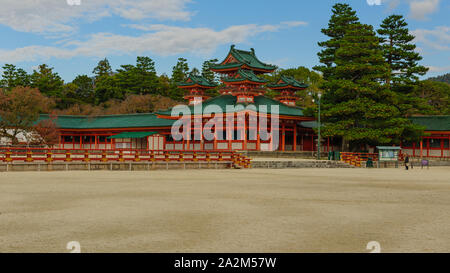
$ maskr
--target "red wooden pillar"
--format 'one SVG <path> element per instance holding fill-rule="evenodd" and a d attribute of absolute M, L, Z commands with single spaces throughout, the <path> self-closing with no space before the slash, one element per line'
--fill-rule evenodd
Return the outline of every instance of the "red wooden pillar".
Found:
<path fill-rule="evenodd" d="M 441 159 L 444 155 L 444 140 L 442 137 L 441 142 L 441 146 L 440 144 L 441 148 Z"/>
<path fill-rule="evenodd" d="M 248 129 L 247 122 L 247 116 L 245 113 L 244 117 L 244 121 L 243 136 L 243 141 L 244 139 L 243 146 L 243 150 L 247 150 L 247 127 Z"/>
<path fill-rule="evenodd" d="M 214 128 L 214 140 L 213 149 L 216 150 L 217 150 L 217 129 L 215 125 Z"/>
<path fill-rule="evenodd" d="M 413 157 L 415 157 L 415 154 L 416 144 L 417 143 L 413 142 Z"/>
<path fill-rule="evenodd" d="M 448 155 L 450 158 L 450 134 L 448 137 Z"/>
<path fill-rule="evenodd" d="M 423 156 L 423 137 L 420 141 L 420 158 L 424 157 Z"/>
<path fill-rule="evenodd" d="M 302 133 L 301 138 L 301 150 L 304 151 L 304 136 Z"/>
<path fill-rule="evenodd" d="M 257 127 L 257 132 L 256 134 L 257 138 L 256 143 L 256 150 L 259 151 L 260 151 L 260 124 L 258 120 Z"/>
<path fill-rule="evenodd" d="M 427 139 L 427 157 L 429 157 L 430 144 L 430 140 L 428 137 Z"/>
<path fill-rule="evenodd" d="M 281 146 L 282 151 L 285 151 L 285 125 L 283 122 L 282 127 L 282 148 Z"/>
<path fill-rule="evenodd" d="M 328 136 L 327 141 L 327 152 L 331 151 L 330 150 L 330 139 Z"/>
<path fill-rule="evenodd" d="M 296 151 L 297 149 L 297 125 L 298 124 L 294 123 L 293 141 L 293 151 Z"/>

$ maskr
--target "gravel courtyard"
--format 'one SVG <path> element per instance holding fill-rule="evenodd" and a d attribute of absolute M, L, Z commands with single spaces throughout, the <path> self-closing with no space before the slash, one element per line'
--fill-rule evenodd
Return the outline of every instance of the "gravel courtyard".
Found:
<path fill-rule="evenodd" d="M 69 252 L 65 245 L 70 241 L 80 241 L 82 252 L 368 252 L 365 247 L 369 241 L 379 241 L 382 252 L 450 252 L 450 167 L 408 170 L 399 169 L 312 169 L 188 170 L 128 172 L 97 171 L 93 172 L 28 172 L 0 173 L 0 252 Z"/>

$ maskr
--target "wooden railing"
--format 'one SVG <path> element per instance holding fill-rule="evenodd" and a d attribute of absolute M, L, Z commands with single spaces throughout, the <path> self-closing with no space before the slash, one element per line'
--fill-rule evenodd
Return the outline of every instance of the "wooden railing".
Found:
<path fill-rule="evenodd" d="M 58 149 L 36 148 L 0 148 L 0 163 L 26 162 L 30 163 L 35 162 L 40 163 L 44 162 L 50 164 L 54 162 L 83 162 L 87 163 L 92 162 L 176 162 L 221 162 L 226 161 L 231 163 L 233 167 L 242 168 L 250 168 L 251 164 L 250 158 L 234 151 L 155 151 L 135 149 L 116 149 L 112 150 L 102 149 Z"/>
<path fill-rule="evenodd" d="M 359 153 L 345 152 L 341 152 L 341 161 L 343 161 L 354 166 L 359 167 L 365 166 L 365 162 L 366 162 L 370 159 L 374 162 L 378 161 L 378 154 L 376 153 Z"/>

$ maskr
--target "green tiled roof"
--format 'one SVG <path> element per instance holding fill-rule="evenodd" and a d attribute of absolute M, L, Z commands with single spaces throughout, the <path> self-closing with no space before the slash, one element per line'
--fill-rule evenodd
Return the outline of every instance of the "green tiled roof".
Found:
<path fill-rule="evenodd" d="M 218 85 L 216 84 L 211 82 L 204 78 L 204 77 L 191 74 L 190 74 L 186 82 L 182 83 L 178 83 L 179 86 L 189 86 L 197 84 L 201 86 L 210 87 L 215 87 Z"/>
<path fill-rule="evenodd" d="M 308 86 L 307 84 L 299 82 L 295 78 L 287 76 L 282 75 L 280 79 L 281 80 L 276 83 L 272 83 L 267 85 L 267 87 L 271 88 L 274 87 L 284 87 L 291 86 L 299 88 L 307 88 Z"/>
<path fill-rule="evenodd" d="M 268 80 L 261 78 L 257 77 L 251 70 L 247 70 L 239 69 L 234 77 L 226 77 L 222 79 L 225 82 L 238 82 L 246 80 L 254 82 L 262 83 L 266 83 Z"/>
<path fill-rule="evenodd" d="M 253 48 L 249 51 L 240 50 L 236 49 L 234 45 L 232 45 L 230 49 L 230 51 L 228 55 L 230 54 L 240 63 L 235 63 L 223 64 L 223 61 L 222 63 L 217 65 L 214 65 L 210 68 L 219 70 L 221 69 L 225 69 L 229 68 L 240 67 L 245 64 L 251 68 L 256 69 L 270 70 L 271 71 L 276 69 L 277 67 L 273 65 L 266 64 L 260 61 L 256 56 Z"/>
<path fill-rule="evenodd" d="M 65 129 L 101 129 L 128 128 L 151 127 L 171 127 L 175 120 L 162 119 L 158 118 L 155 114 L 149 113 L 147 114 L 138 114 L 116 115 L 92 116 L 94 117 L 84 116 L 73 116 L 63 115 L 57 116 L 55 122 L 58 128 Z M 48 119 L 50 115 L 41 115 L 40 120 Z"/>
<path fill-rule="evenodd" d="M 318 122 L 316 121 L 303 121 L 305 122 L 300 122 L 299 125 L 306 128 L 318 128 Z M 321 129 L 323 126 L 323 124 L 321 124 Z"/>
<path fill-rule="evenodd" d="M 441 116 L 418 116 L 410 117 L 409 119 L 414 123 L 425 127 L 427 131 L 450 131 L 450 115 L 443 115 Z"/>
<path fill-rule="evenodd" d="M 158 132 L 124 132 L 122 133 L 108 137 L 108 139 L 126 138 L 141 138 L 153 135 L 158 134 Z"/>
<path fill-rule="evenodd" d="M 207 100 L 202 103 L 202 112 L 207 112 L 204 110 L 212 109 L 211 106 L 214 105 L 218 106 L 223 113 L 238 112 L 246 108 L 246 104 L 237 103 L 237 97 L 230 95 L 222 95 Z M 267 106 L 267 111 L 260 111 L 266 113 L 271 114 L 271 106 L 279 106 L 279 114 L 289 116 L 303 116 L 303 112 L 301 108 L 297 107 L 291 107 L 284 104 L 280 102 L 264 96 L 256 96 L 254 99 L 254 103 L 249 104 L 255 106 L 257 111 L 259 111 L 261 106 Z M 171 116 L 171 109 L 168 110 L 157 112 L 158 114 Z M 240 109 L 238 108 L 233 110 L 227 109 L 227 106 L 235 106 L 232 108 L 236 108 L 239 104 L 244 108 Z M 194 106 L 189 106 L 191 113 L 194 113 Z"/>

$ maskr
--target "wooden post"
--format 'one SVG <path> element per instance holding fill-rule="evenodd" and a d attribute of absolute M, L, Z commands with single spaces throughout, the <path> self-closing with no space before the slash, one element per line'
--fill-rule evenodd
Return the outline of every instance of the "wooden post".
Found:
<path fill-rule="evenodd" d="M 422 160 L 423 156 L 423 137 L 420 141 L 420 157 Z"/>
<path fill-rule="evenodd" d="M 296 151 L 297 149 L 297 125 L 298 124 L 294 123 L 293 139 L 293 151 Z"/>
<path fill-rule="evenodd" d="M 8 163 L 11 162 L 12 162 L 13 159 L 11 158 L 12 152 L 9 150 L 7 150 L 5 154 L 5 158 L 4 161 Z"/>
<path fill-rule="evenodd" d="M 169 154 L 167 151 L 165 152 L 164 153 L 165 157 L 165 161 L 167 162 L 170 161 Z"/>
<path fill-rule="evenodd" d="M 180 152 L 178 161 L 183 162 L 184 160 L 184 156 L 183 152 Z"/>
<path fill-rule="evenodd" d="M 32 151 L 30 150 L 27 151 L 27 156 L 26 161 L 29 162 L 33 162 L 32 153 Z"/>
<path fill-rule="evenodd" d="M 65 161 L 67 162 L 71 162 L 72 161 L 71 154 L 69 151 L 66 151 L 66 156 Z"/>
<path fill-rule="evenodd" d="M 285 125 L 283 122 L 282 127 L 282 145 L 281 150 L 284 151 L 285 151 Z"/>
<path fill-rule="evenodd" d="M 243 141 L 244 139 L 243 146 L 243 150 L 247 150 L 247 131 L 248 127 L 247 120 L 247 116 L 248 115 L 244 114 L 244 120 L 243 137 Z"/>
<path fill-rule="evenodd" d="M 257 120 L 257 135 L 256 150 L 258 151 L 262 150 L 260 148 L 260 123 L 258 119 Z"/>
<path fill-rule="evenodd" d="M 53 161 L 52 154 L 50 150 L 48 150 L 46 154 L 46 162 L 51 163 Z"/>

